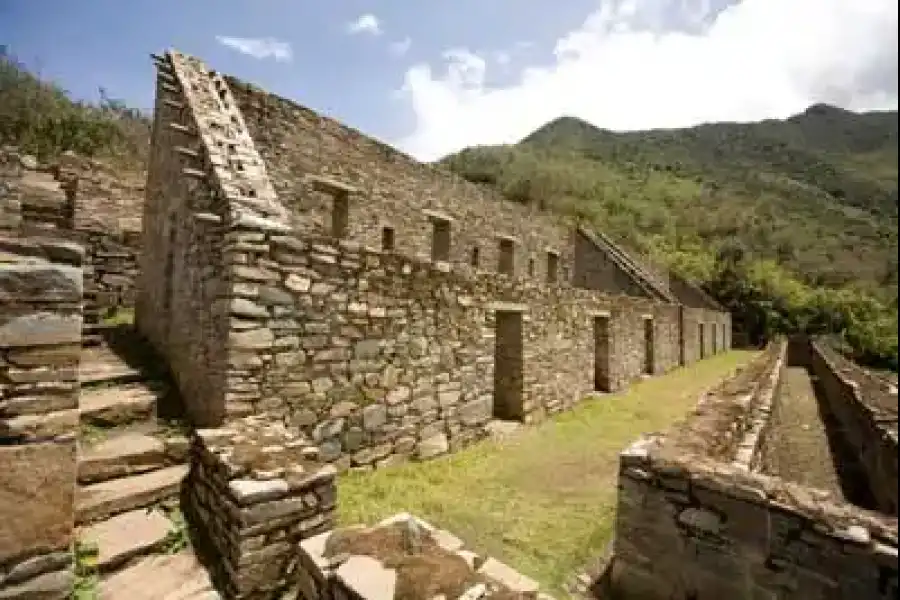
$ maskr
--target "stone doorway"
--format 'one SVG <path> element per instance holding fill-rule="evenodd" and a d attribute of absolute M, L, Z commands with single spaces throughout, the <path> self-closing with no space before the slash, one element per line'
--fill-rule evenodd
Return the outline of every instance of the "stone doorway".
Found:
<path fill-rule="evenodd" d="M 699 358 L 702 359 L 706 358 L 706 343 L 705 326 L 702 322 L 698 325 L 699 349 Z"/>
<path fill-rule="evenodd" d="M 602 392 L 611 392 L 611 375 L 610 371 L 611 347 L 611 337 L 610 316 L 606 315 L 594 316 L 593 325 L 594 347 L 594 390 Z"/>
<path fill-rule="evenodd" d="M 523 373 L 523 320 L 521 311 L 499 311 L 495 312 L 495 343 L 493 418 L 505 420 L 522 420 L 524 416 Z"/>
<path fill-rule="evenodd" d="M 651 375 L 655 373 L 655 332 L 654 321 L 652 317 L 644 317 L 644 374 Z"/>
<path fill-rule="evenodd" d="M 339 193 L 333 196 L 331 231 L 334 238 L 341 239 L 347 237 L 349 226 L 349 195 L 345 193 Z"/>

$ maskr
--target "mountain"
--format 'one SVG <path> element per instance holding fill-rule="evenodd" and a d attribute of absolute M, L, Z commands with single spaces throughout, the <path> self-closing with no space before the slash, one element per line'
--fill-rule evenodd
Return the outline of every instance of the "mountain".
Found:
<path fill-rule="evenodd" d="M 740 310 L 752 308 L 740 303 L 756 302 L 764 331 L 814 329 L 844 333 L 864 358 L 896 364 L 898 117 L 896 111 L 856 113 L 819 103 L 788 119 L 746 123 L 714 123 L 681 129 L 623 132 L 606 131 L 574 117 L 563 117 L 541 127 L 514 145 L 468 148 L 440 162 L 472 181 L 499 186 L 509 198 L 575 215 L 664 265 L 716 292 L 729 259 L 732 278 L 729 293 L 719 290 L 720 299 Z M 727 298 L 739 283 L 741 299 Z"/>

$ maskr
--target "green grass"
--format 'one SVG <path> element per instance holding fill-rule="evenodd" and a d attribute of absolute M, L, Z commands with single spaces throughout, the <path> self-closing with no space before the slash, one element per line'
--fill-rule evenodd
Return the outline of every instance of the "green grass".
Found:
<path fill-rule="evenodd" d="M 564 581 L 602 552 L 613 530 L 616 494 L 617 456 L 620 450 L 644 432 L 664 430 L 695 405 L 700 394 L 754 356 L 751 352 L 733 351 L 660 377 L 633 384 L 625 393 L 585 402 L 575 409 L 532 428 L 526 428 L 503 442 L 487 441 L 445 458 L 424 463 L 412 463 L 370 474 L 348 475 L 339 482 L 339 509 L 342 523 L 371 523 L 402 510 L 410 512 L 460 536 L 473 549 L 496 557 L 539 581 L 548 591 L 559 592 Z"/>

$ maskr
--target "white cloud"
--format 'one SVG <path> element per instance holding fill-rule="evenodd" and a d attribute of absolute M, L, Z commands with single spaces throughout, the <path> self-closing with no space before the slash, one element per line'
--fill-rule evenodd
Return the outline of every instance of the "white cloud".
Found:
<path fill-rule="evenodd" d="M 488 63 L 479 55 L 463 49 L 444 53 L 444 71 L 435 74 L 428 65 L 416 65 L 407 71 L 402 92 L 415 116 L 415 131 L 397 143 L 405 150 L 426 161 L 473 144 L 511 143 L 560 115 L 575 115 L 602 127 L 619 130 L 687 126 L 708 121 L 741 121 L 787 117 L 818 101 L 858 110 L 897 107 L 898 8 L 895 0 L 741 0 L 723 10 L 712 11 L 707 0 L 606 0 L 580 27 L 557 40 L 550 66 L 523 67 L 516 82 L 503 88 L 487 85 Z"/>
<path fill-rule="evenodd" d="M 350 23 L 347 27 L 348 33 L 353 34 L 367 33 L 373 35 L 380 35 L 382 32 L 380 20 L 374 14 L 363 14 L 355 21 Z"/>
<path fill-rule="evenodd" d="M 389 50 L 392 55 L 397 57 L 401 57 L 405 55 L 409 50 L 412 44 L 411 38 L 407 37 L 400 41 L 392 42 L 389 46 Z"/>
<path fill-rule="evenodd" d="M 292 49 L 289 43 L 272 38 L 246 38 L 223 36 L 216 36 L 217 41 L 223 45 L 242 53 L 258 59 L 272 58 L 277 61 L 282 62 L 289 62 L 292 58 Z"/>

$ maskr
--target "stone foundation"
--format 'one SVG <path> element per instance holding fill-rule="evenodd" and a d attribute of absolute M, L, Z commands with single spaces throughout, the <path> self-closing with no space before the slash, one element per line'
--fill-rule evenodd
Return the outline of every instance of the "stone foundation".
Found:
<path fill-rule="evenodd" d="M 47 239 L 27 239 L 0 236 L 0 516 L 0 599 L 47 600 L 68 598 L 73 583 L 71 544 L 73 539 L 76 474 L 76 438 L 78 423 L 78 367 L 81 343 L 82 249 L 67 242 Z"/>
<path fill-rule="evenodd" d="M 493 558 L 481 556 L 464 548 L 463 542 L 447 531 L 437 529 L 422 520 L 407 514 L 400 514 L 383 521 L 374 527 L 354 526 L 324 533 L 302 542 L 295 577 L 296 593 L 307 600 L 391 600 L 397 596 L 399 586 L 408 586 L 403 597 L 410 597 L 410 587 L 417 592 L 415 597 L 475 600 L 502 597 L 507 600 L 550 599 L 547 595 L 538 593 L 538 584 Z M 371 536 L 372 541 L 365 544 L 374 550 L 367 554 L 342 551 L 341 544 L 361 536 Z M 397 552 L 398 540 L 404 548 L 399 551 L 407 556 L 406 565 L 416 565 L 416 573 L 399 571 L 405 568 L 383 557 Z M 456 593 L 448 596 L 449 588 Z"/>
<path fill-rule="evenodd" d="M 294 558 L 296 543 L 331 528 L 334 522 L 335 496 L 334 468 L 316 463 L 317 450 L 287 429 L 260 417 L 252 417 L 233 422 L 229 428 L 198 430 L 193 444 L 191 468 L 184 505 L 190 521 L 200 533 L 201 544 L 214 570 L 219 588 L 227 598 L 242 599 L 272 598 L 287 587 L 290 564 Z"/>

